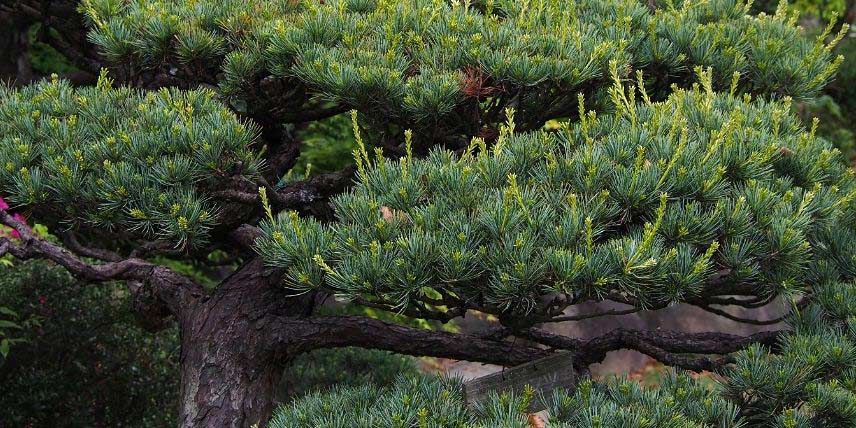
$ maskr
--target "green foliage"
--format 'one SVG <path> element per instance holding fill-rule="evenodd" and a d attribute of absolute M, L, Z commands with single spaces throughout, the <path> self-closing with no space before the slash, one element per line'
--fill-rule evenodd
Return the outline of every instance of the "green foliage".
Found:
<path fill-rule="evenodd" d="M 249 107 L 259 79 L 272 74 L 286 82 L 280 110 L 306 111 L 335 104 L 358 108 L 374 139 L 404 135 L 406 155 L 396 161 L 369 153 L 354 115 L 357 185 L 333 200 L 339 222 L 323 224 L 290 211 L 264 221 L 256 249 L 269 265 L 286 270 L 287 286 L 297 293 L 319 289 L 411 315 L 447 313 L 454 306 L 495 314 L 507 325 L 532 325 L 555 313 L 555 304 L 610 298 L 644 309 L 704 300 L 737 288 L 762 297 L 809 295 L 816 301 L 791 321 L 796 330 L 773 351 L 756 346 L 740 354 L 722 384 L 725 398 L 680 374 L 669 378 L 656 390 L 623 381 L 597 385 L 585 379 L 573 394 L 558 391 L 551 399 L 551 427 L 848 427 L 856 425 L 856 295 L 840 282 L 856 276 L 856 177 L 824 137 L 844 141 L 846 135 L 803 129 L 789 99 L 816 96 L 842 62 L 833 49 L 848 30 L 828 28 L 811 41 L 796 24 L 798 13 L 781 4 L 773 15 L 753 15 L 743 0 L 678 1 L 598 0 L 565 1 L 315 0 L 83 0 L 79 7 L 104 58 L 131 75 L 147 71 L 219 86 L 219 92 L 114 88 L 104 73 L 95 88 L 76 88 L 55 79 L 17 90 L 0 89 L 0 192 L 50 225 L 108 233 L 111 237 L 167 240 L 181 247 L 203 245 L 216 227 L 233 227 L 213 193 L 229 182 L 258 182 L 261 150 L 254 150 L 257 128 L 240 122 L 220 101 Z M 134 397 L 157 409 L 171 408 L 159 388 L 175 380 L 164 343 L 143 340 L 120 319 L 105 336 L 82 341 L 92 320 L 115 320 L 128 299 L 113 287 L 52 288 L 70 321 L 55 328 L 46 314 L 46 338 L 24 338 L 0 373 L 4 387 L 0 395 L 15 422 L 61 426 L 84 405 L 108 410 L 71 419 L 82 425 L 110 425 L 128 416 L 144 427 L 173 419 L 172 412 L 131 412 L 124 401 Z M 348 351 L 303 357 L 295 371 L 311 371 L 290 388 L 300 391 L 345 378 L 360 385 L 311 394 L 279 410 L 276 427 L 528 427 L 525 413 L 533 394 L 494 396 L 470 409 L 463 404 L 458 381 L 416 377 L 388 385 L 391 372 L 412 371 L 411 363 L 382 354 Z M 343 118 L 307 129 L 305 163 L 328 171 L 341 161 Z M 0 287 L 10 308 L 27 307 L 26 288 Z M 129 351 L 149 348 L 146 370 L 134 371 Z M 548 119 L 573 118 L 553 131 L 514 133 L 539 129 Z M 73 367 L 56 365 L 69 354 L 88 356 Z M 55 378 L 82 380 L 65 389 L 47 386 Z M 28 274 L 56 276 L 48 282 L 71 282 L 53 269 Z M 5 393 L 7 384 L 38 396 Z M 67 349 L 71 340 L 86 343 L 84 351 Z M 123 381 L 131 394 L 113 393 Z M 109 382 L 94 384 L 109 367 Z M 348 376 L 335 363 L 357 370 Z M 690 87 L 695 72 L 701 83 Z"/>
<path fill-rule="evenodd" d="M 415 378 L 402 378 L 392 386 L 380 388 L 369 385 L 358 386 L 349 388 L 334 388 L 331 392 L 309 394 L 280 409 L 271 421 L 270 426 L 276 428 L 364 428 L 383 426 L 398 427 L 420 426 L 416 424 L 425 421 L 421 426 L 465 428 L 470 426 L 461 402 L 460 383 L 424 377 Z"/>
<path fill-rule="evenodd" d="M 462 302 L 485 311 L 521 315 L 542 311 L 543 296 L 555 292 L 567 294 L 575 301 L 612 295 L 645 308 L 698 299 L 713 291 L 704 285 L 715 272 L 726 273 L 720 283 L 751 286 L 760 295 L 795 292 L 811 283 L 813 267 L 827 259 L 842 275 L 853 276 L 856 260 L 852 254 L 855 186 L 853 174 L 828 143 L 802 128 L 787 102 L 772 102 L 712 93 L 707 75 L 702 80 L 708 89 L 678 90 L 664 102 L 636 104 L 619 86 L 612 92 L 619 110 L 612 116 L 585 115 L 585 119 L 561 132 L 513 134 L 513 122 L 504 127 L 497 143 L 489 149 L 477 138 L 462 156 L 436 149 L 425 159 L 369 160 L 364 149 L 358 151 L 358 185 L 333 201 L 340 221 L 330 226 L 286 212 L 263 224 L 264 237 L 257 242 L 258 251 L 270 265 L 287 269 L 287 285 L 297 291 L 324 288 L 339 294 L 406 308 L 445 302 Z"/>
<path fill-rule="evenodd" d="M 827 21 L 833 21 L 845 15 L 848 4 L 846 0 L 794 0 L 793 7 L 804 15 L 815 16 Z"/>
<path fill-rule="evenodd" d="M 816 117 L 820 118 L 820 124 L 818 128 L 818 135 L 829 140 L 834 145 L 841 150 L 845 157 L 852 162 L 856 160 L 856 87 L 852 84 L 856 79 L 856 37 L 856 33 L 852 32 L 835 47 L 835 53 L 843 57 L 844 61 L 838 71 L 836 79 L 824 89 L 822 96 L 799 104 L 797 110 L 806 123 L 811 123 L 812 118 Z"/>
<path fill-rule="evenodd" d="M 29 50 L 27 56 L 30 63 L 35 71 L 44 75 L 68 73 L 77 71 L 77 68 L 64 56 L 49 44 L 39 41 L 37 37 L 40 31 L 43 31 L 41 24 L 36 23 L 28 31 L 28 42 Z M 55 29 L 47 29 L 51 37 L 59 37 Z"/>
<path fill-rule="evenodd" d="M 399 376 L 408 377 L 417 376 L 416 364 L 411 357 L 401 356 L 382 351 L 353 348 L 344 348 L 340 349 L 322 349 L 297 357 L 293 363 L 289 365 L 283 377 L 286 383 L 287 396 L 298 397 L 310 392 L 328 389 L 332 387 L 345 387 L 371 385 L 383 387 L 392 384 Z"/>
<path fill-rule="evenodd" d="M 25 342 L 17 344 L 0 368 L 0 400 L 3 404 L 2 425 L 19 427 L 164 427 L 176 424 L 178 383 L 178 338 L 175 329 L 154 335 L 138 327 L 130 310 L 131 301 L 118 284 L 89 285 L 76 282 L 62 269 L 45 262 L 27 262 L 10 267 L 0 267 L 0 306 L 13 308 L 22 319 L 39 319 L 39 324 L 30 323 L 16 333 Z"/>
<path fill-rule="evenodd" d="M 55 79 L 34 84 L 19 91 L 0 89 L 0 193 L 7 195 L 10 203 L 37 209 L 47 220 L 97 228 L 149 239 L 162 239 L 182 246 L 203 244 L 210 229 L 218 223 L 217 208 L 206 195 L 226 180 L 244 175 L 251 177 L 258 172 L 259 162 L 250 147 L 257 132 L 253 125 L 239 123 L 234 114 L 215 101 L 213 92 L 166 90 L 147 92 L 126 88 L 113 88 L 103 73 L 97 87 L 72 88 L 67 82 Z"/>
<path fill-rule="evenodd" d="M 753 426 L 783 428 L 833 427 L 856 427 L 856 287 L 851 283 L 838 283 L 834 282 L 815 288 L 811 306 L 790 321 L 796 332 L 781 339 L 776 354 L 758 345 L 736 354 L 737 363 L 725 373 L 724 383 L 726 395 L 739 405 L 742 413 Z"/>
<path fill-rule="evenodd" d="M 394 123 L 415 129 L 420 136 L 475 135 L 494 125 L 504 107 L 515 106 L 524 128 L 538 128 L 545 120 L 574 114 L 577 93 L 583 92 L 598 100 L 612 62 L 623 75 L 632 69 L 644 69 L 654 96 L 665 96 L 672 83 L 684 84 L 695 66 L 713 66 L 717 89 L 727 88 L 736 73 L 740 90 L 805 97 L 815 95 L 832 76 L 839 61 L 833 55 L 823 37 L 810 42 L 794 24 L 796 16 L 783 7 L 773 16 L 748 16 L 748 4 L 738 0 L 695 2 L 662 2 L 653 11 L 637 0 L 588 0 L 576 2 L 499 0 L 482 2 L 339 0 L 322 2 L 294 0 L 262 1 L 147 1 L 84 0 L 80 7 L 91 27 L 90 38 L 108 60 L 118 64 L 131 63 L 154 69 L 168 63 L 174 72 L 192 78 L 208 67 L 211 74 L 223 73 L 219 83 L 225 95 L 240 96 L 258 75 L 271 74 L 296 79 L 325 100 L 340 102 L 360 110 L 380 124 Z"/>
<path fill-rule="evenodd" d="M 18 344 L 25 343 L 27 339 L 20 334 L 21 331 L 30 328 L 40 326 L 40 317 L 32 316 L 22 320 L 22 316 L 12 309 L 6 306 L 0 306 L 0 368 L 8 357 L 12 347 Z"/>
<path fill-rule="evenodd" d="M 615 428 L 624 427 L 691 428 L 699 427 L 735 428 L 743 426 L 737 407 L 717 395 L 718 390 L 708 388 L 684 373 L 670 373 L 657 388 L 644 389 L 635 381 L 618 379 L 603 386 L 584 379 L 573 394 L 560 391 L 555 393 L 549 410 L 551 427 L 566 428 Z"/>
<path fill-rule="evenodd" d="M 843 42 L 836 49 L 837 53 L 845 58 L 836 80 L 836 84 L 832 85 L 828 91 L 850 112 L 851 117 L 856 116 L 856 87 L 852 84 L 856 79 L 856 35 L 852 34 L 841 41 Z"/>
<path fill-rule="evenodd" d="M 789 2 L 792 8 L 800 13 L 803 18 L 818 18 L 828 22 L 836 20 L 844 16 L 847 10 L 847 0 L 796 0 Z M 761 0 L 753 2 L 752 8 L 753 12 L 765 12 L 770 13 L 774 12 L 780 2 L 776 0 Z"/>
<path fill-rule="evenodd" d="M 453 379 L 442 379 L 431 377 L 400 379 L 392 386 L 385 388 L 367 386 L 335 389 L 330 392 L 310 394 L 278 410 L 271 424 L 272 428 L 370 428 L 385 427 L 408 428 L 530 428 L 527 408 L 535 397 L 531 391 L 515 394 L 491 395 L 485 401 L 468 408 L 463 401 L 459 382 Z M 685 374 L 670 375 L 658 389 L 644 389 L 634 382 L 622 381 L 597 385 L 589 380 L 582 381 L 578 389 L 572 394 L 559 390 L 547 399 L 549 410 L 548 428 L 618 428 L 623 427 L 656 428 L 736 428 L 744 425 L 738 420 L 736 407 L 717 397 L 715 392 L 699 386 Z"/>
<path fill-rule="evenodd" d="M 845 159 L 852 161 L 856 159 L 856 128 L 853 121 L 856 120 L 856 111 L 850 110 L 852 107 L 838 101 L 830 95 L 825 95 L 802 105 L 798 109 L 800 116 L 806 119 L 816 117 L 820 119 L 817 135 L 828 140 L 841 151 Z"/>
<path fill-rule="evenodd" d="M 351 128 L 351 123 L 345 116 L 339 115 L 326 120 L 311 123 L 305 130 L 301 130 L 299 135 L 301 143 L 300 154 L 294 166 L 283 179 L 283 182 L 294 181 L 316 173 L 334 172 L 342 169 L 353 161 L 352 152 L 357 146 Z"/>

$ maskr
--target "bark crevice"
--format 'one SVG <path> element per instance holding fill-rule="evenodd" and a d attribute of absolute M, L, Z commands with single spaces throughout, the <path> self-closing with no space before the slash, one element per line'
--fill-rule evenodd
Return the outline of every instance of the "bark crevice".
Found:
<path fill-rule="evenodd" d="M 265 331 L 273 314 L 287 314 L 300 308 L 302 302 L 287 297 L 278 285 L 280 278 L 278 272 L 265 269 L 261 261 L 254 259 L 246 263 L 223 281 L 211 295 L 198 301 L 180 320 L 181 348 L 181 397 L 179 418 L 181 427 L 228 427 L 241 428 L 257 425 L 262 428 L 271 416 L 275 402 L 276 391 L 284 368 L 285 353 L 276 353 L 267 345 Z"/>

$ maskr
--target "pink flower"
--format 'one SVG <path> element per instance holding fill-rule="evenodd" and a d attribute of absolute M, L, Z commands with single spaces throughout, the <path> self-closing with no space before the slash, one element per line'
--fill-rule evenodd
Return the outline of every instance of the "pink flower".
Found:
<path fill-rule="evenodd" d="M 0 237 L 4 236 L 8 236 L 14 238 L 20 238 L 20 234 L 16 231 L 4 226 L 0 226 Z M 26 219 L 19 213 L 12 214 L 14 219 L 24 223 L 26 223 Z M 0 209 L 4 210 L 8 210 L 9 206 L 1 196 L 0 198 Z"/>

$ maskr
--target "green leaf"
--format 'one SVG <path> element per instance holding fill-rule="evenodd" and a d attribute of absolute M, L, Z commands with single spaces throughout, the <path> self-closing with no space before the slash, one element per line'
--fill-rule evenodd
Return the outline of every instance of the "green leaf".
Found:
<path fill-rule="evenodd" d="M 4 328 L 21 329 L 21 326 L 13 322 L 6 320 L 0 320 L 0 328 Z"/>
<path fill-rule="evenodd" d="M 19 316 L 16 312 L 7 307 L 4 307 L 0 306 L 0 314 L 4 314 L 17 319 Z"/>

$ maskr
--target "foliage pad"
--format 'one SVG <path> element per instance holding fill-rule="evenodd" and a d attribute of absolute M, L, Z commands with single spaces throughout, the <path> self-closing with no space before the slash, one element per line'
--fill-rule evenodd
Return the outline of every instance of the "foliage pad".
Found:
<path fill-rule="evenodd" d="M 368 112 L 377 123 L 391 122 L 431 136 L 479 134 L 483 125 L 491 127 L 506 106 L 516 106 L 523 127 L 534 128 L 550 118 L 572 115 L 579 91 L 598 99 L 608 78 L 610 62 L 624 75 L 632 69 L 643 69 L 653 96 L 659 99 L 669 93 L 671 84 L 686 82 L 696 66 L 713 67 L 717 89 L 727 88 L 736 74 L 741 91 L 811 97 L 825 85 L 842 59 L 835 58 L 823 37 L 811 42 L 795 24 L 796 15 L 783 7 L 773 16 L 749 16 L 749 4 L 737 0 L 687 1 L 644 3 L 636 0 L 532 1 L 502 0 L 451 2 L 433 0 L 239 1 L 128 0 L 86 0 L 80 5 L 91 26 L 90 38 L 108 60 L 191 80 L 200 79 L 219 85 L 224 94 L 241 98 L 254 93 L 258 79 L 271 74 L 291 79 L 294 84 L 281 93 L 296 110 L 313 95 Z"/>
<path fill-rule="evenodd" d="M 123 87 L 114 89 L 103 74 L 97 87 L 74 88 L 64 80 L 44 81 L 17 91 L 0 89 L 0 190 L 12 203 L 36 209 L 42 219 L 115 232 L 119 235 L 164 240 L 183 246 L 201 244 L 218 221 L 218 206 L 207 200 L 208 193 L 216 189 L 218 184 L 243 175 L 251 177 L 258 173 L 259 162 L 250 146 L 257 132 L 254 126 L 242 123 L 216 100 L 213 92 L 205 90 L 185 91 L 170 89 L 148 92 Z"/>
<path fill-rule="evenodd" d="M 358 387 L 337 389 L 325 394 L 311 394 L 279 409 L 271 424 L 272 428 L 373 428 L 378 427 L 423 428 L 530 428 L 530 418 L 526 411 L 533 397 L 532 393 L 494 395 L 468 409 L 462 398 L 460 384 L 455 380 L 422 377 L 414 379 L 401 379 L 389 388 Z M 630 427 L 685 428 L 736 428 L 741 426 L 736 407 L 717 397 L 714 392 L 701 387 L 685 374 L 673 374 L 657 389 L 644 389 L 634 382 L 621 380 L 605 384 L 596 384 L 588 380 L 582 382 L 576 392 L 557 391 L 547 401 L 551 403 L 547 428 L 609 428 Z"/>
<path fill-rule="evenodd" d="M 270 265 L 288 269 L 288 285 L 296 290 L 327 289 L 345 296 L 392 305 L 399 308 L 457 306 L 526 317 L 529 324 L 540 321 L 536 315 L 548 312 L 557 292 L 572 302 L 608 298 L 643 307 L 661 307 L 674 302 L 702 302 L 706 296 L 728 291 L 725 287 L 748 287 L 760 296 L 794 292 L 813 282 L 814 265 L 828 261 L 844 276 L 854 273 L 853 233 L 854 207 L 854 177 L 828 143 L 800 127 L 787 102 L 770 102 L 714 93 L 709 89 L 678 90 L 664 102 L 635 104 L 632 96 L 617 87 L 612 94 L 619 109 L 615 115 L 596 117 L 588 113 L 581 122 L 555 133 L 514 134 L 510 121 L 495 145 L 489 148 L 477 139 L 462 156 L 436 149 L 425 159 L 378 160 L 374 163 L 358 152 L 359 182 L 352 191 L 334 199 L 339 221 L 329 226 L 285 212 L 262 225 L 266 236 L 257 242 L 258 250 Z"/>

